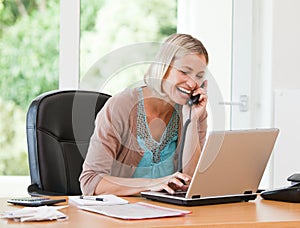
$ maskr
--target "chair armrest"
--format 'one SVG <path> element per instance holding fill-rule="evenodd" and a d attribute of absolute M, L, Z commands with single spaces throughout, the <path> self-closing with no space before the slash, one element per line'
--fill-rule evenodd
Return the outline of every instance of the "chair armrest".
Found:
<path fill-rule="evenodd" d="M 27 191 L 30 194 L 28 195 L 35 196 L 65 196 L 66 194 L 54 192 L 46 191 L 40 189 L 37 185 L 38 184 L 32 184 L 28 186 Z"/>

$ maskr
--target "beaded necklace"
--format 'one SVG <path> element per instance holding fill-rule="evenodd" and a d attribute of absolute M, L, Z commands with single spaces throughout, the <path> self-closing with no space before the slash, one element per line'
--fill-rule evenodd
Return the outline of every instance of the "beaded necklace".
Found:
<path fill-rule="evenodd" d="M 137 118 L 137 136 L 144 141 L 145 145 L 148 150 L 152 152 L 153 156 L 153 162 L 156 163 L 160 162 L 160 153 L 164 148 L 172 139 L 174 136 L 178 135 L 178 123 L 179 119 L 178 110 L 178 104 L 175 104 L 173 113 L 171 118 L 168 124 L 161 137 L 160 142 L 157 142 L 157 141 L 153 139 L 148 126 L 147 119 L 145 112 L 144 101 L 142 90 L 142 88 L 141 88 L 137 91 L 139 91 L 138 99 Z"/>

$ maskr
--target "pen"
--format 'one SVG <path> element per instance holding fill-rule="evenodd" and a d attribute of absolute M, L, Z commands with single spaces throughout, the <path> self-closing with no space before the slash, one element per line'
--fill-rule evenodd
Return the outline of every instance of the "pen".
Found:
<path fill-rule="evenodd" d="M 101 201 L 107 201 L 105 199 L 100 197 L 86 196 L 80 196 L 80 199 L 88 200 Z"/>

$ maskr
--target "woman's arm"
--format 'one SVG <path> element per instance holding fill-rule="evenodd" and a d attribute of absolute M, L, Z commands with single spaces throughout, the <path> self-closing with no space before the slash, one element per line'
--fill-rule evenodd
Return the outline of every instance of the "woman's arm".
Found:
<path fill-rule="evenodd" d="M 190 175 L 188 176 L 193 176 L 193 174 L 196 168 L 201 152 L 201 148 L 197 129 L 197 121 L 192 121 L 189 125 L 186 134 L 186 138 L 183 152 L 182 161 L 183 173 Z"/>
<path fill-rule="evenodd" d="M 196 91 L 197 94 L 201 94 L 200 98 L 198 103 L 191 106 L 187 104 L 183 106 L 182 112 L 183 122 L 183 126 L 189 117 L 191 121 L 187 129 L 184 148 L 183 153 L 182 162 L 183 172 L 191 176 L 192 176 L 195 170 L 201 153 L 202 147 L 204 143 L 206 135 L 207 127 L 207 113 L 206 109 L 207 99 L 206 89 L 207 85 L 207 80 L 204 88 L 198 88 Z"/>
<path fill-rule="evenodd" d="M 96 188 L 94 193 L 95 195 L 104 194 L 114 194 L 120 196 L 136 195 L 143 191 L 149 191 L 147 190 L 156 191 L 165 190 L 173 195 L 174 190 L 180 189 L 185 191 L 188 187 L 188 185 L 182 183 L 189 183 L 191 178 L 189 175 L 183 174 L 178 172 L 176 173 L 165 177 L 152 179 L 150 178 L 124 178 L 106 175 L 101 180 L 98 184 Z"/>

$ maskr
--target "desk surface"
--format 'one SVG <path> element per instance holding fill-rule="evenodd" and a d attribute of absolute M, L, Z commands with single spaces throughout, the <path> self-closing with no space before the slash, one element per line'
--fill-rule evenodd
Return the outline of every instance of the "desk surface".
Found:
<path fill-rule="evenodd" d="M 31 228 L 44 226 L 57 228 L 64 227 L 148 227 L 183 227 L 187 226 L 208 227 L 295 227 L 300 227 L 300 204 L 262 200 L 259 196 L 255 201 L 205 206 L 184 207 L 161 203 L 144 199 L 139 197 L 123 197 L 131 202 L 145 202 L 175 208 L 183 209 L 192 211 L 192 213 L 182 217 L 140 220 L 129 221 L 107 217 L 102 215 L 84 211 L 77 209 L 75 205 L 70 205 L 67 209 L 60 210 L 64 213 L 69 216 L 69 220 L 60 222 L 56 221 L 18 223 L 10 220 L 0 219 L 0 227 L 29 227 Z M 12 206 L 6 203 L 7 198 L 0 198 L 0 212 L 17 208 L 17 206 Z"/>

